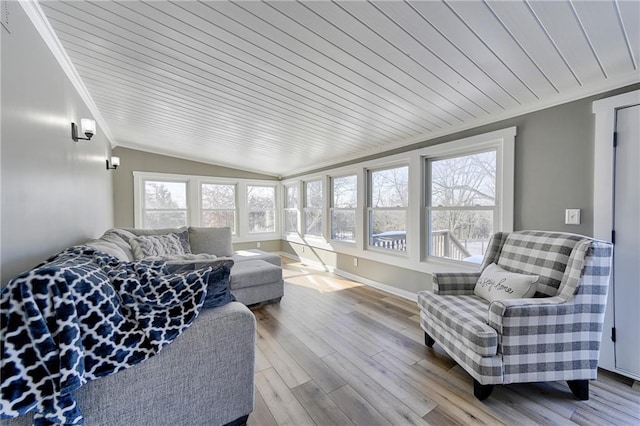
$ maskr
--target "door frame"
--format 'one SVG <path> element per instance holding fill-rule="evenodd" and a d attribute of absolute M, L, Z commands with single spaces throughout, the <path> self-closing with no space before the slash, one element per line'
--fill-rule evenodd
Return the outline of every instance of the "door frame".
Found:
<path fill-rule="evenodd" d="M 614 159 L 613 138 L 616 122 L 616 113 L 618 109 L 640 104 L 640 90 L 625 93 L 593 102 L 592 111 L 595 115 L 595 132 L 593 192 L 593 214 L 594 219 L 593 232 L 594 238 L 607 241 L 611 241 L 611 232 L 613 228 L 614 178 Z M 615 362 L 615 346 L 611 339 L 611 330 L 614 324 L 614 315 L 613 296 L 610 288 L 605 316 L 599 366 L 607 370 L 616 372 L 640 381 L 640 377 L 616 369 Z"/>

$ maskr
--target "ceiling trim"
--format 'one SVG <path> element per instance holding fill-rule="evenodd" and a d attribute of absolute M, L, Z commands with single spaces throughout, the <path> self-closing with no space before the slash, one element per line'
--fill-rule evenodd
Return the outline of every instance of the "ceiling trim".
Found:
<path fill-rule="evenodd" d="M 330 160 L 317 164 L 312 167 L 307 167 L 294 170 L 281 175 L 283 180 L 329 167 L 336 166 L 371 156 L 380 154 L 419 143 L 454 134 L 504 120 L 528 114 L 588 97 L 634 84 L 640 83 L 640 75 L 635 70 L 626 75 L 614 80 L 607 79 L 601 84 L 593 85 L 588 88 L 581 87 L 573 91 L 518 108 L 514 108 L 489 118 L 472 120 L 469 124 L 452 129 L 425 135 L 421 135 L 397 142 L 390 143 L 384 146 L 361 152 L 355 155 L 341 157 L 339 160 Z"/>
<path fill-rule="evenodd" d="M 112 147 L 116 146 L 115 140 L 98 108 L 75 68 L 48 20 L 44 12 L 36 0 L 20 0 L 19 3 L 58 62 L 76 90 L 97 122 L 108 141 Z"/>

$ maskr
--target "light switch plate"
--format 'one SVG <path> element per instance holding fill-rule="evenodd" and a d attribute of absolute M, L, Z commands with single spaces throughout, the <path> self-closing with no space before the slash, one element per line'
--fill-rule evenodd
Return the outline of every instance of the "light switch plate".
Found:
<path fill-rule="evenodd" d="M 566 209 L 565 212 L 565 224 L 574 225 L 580 224 L 580 209 Z"/>

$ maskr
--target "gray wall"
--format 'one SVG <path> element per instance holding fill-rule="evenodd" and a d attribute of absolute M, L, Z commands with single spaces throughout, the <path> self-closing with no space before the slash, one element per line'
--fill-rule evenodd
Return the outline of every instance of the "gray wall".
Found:
<path fill-rule="evenodd" d="M 114 191 L 115 227 L 134 227 L 134 220 L 133 171 L 154 172 L 203 176 L 256 179 L 278 180 L 274 177 L 220 166 L 203 163 L 121 147 L 115 147 L 112 155 L 120 157 L 121 165 L 114 173 Z"/>
<path fill-rule="evenodd" d="M 517 125 L 515 171 L 515 187 L 514 230 L 534 229 L 568 232 L 592 236 L 593 232 L 593 162 L 595 117 L 592 113 L 592 101 L 639 89 L 640 84 L 630 86 L 488 125 L 403 148 L 381 155 L 373 156 L 334 166 L 336 167 L 472 136 Z M 427 274 L 404 269 L 391 265 L 359 259 L 359 267 L 353 267 L 352 256 L 307 248 L 303 254 L 300 245 L 283 241 L 282 251 L 312 261 L 319 262 L 385 284 L 412 292 L 431 288 L 431 277 Z M 581 225 L 564 225 L 564 212 L 565 208 L 581 208 Z M 313 172 L 331 169 L 325 168 Z"/>
<path fill-rule="evenodd" d="M 38 263 L 61 249 L 100 235 L 113 224 L 112 174 L 105 169 L 105 160 L 110 154 L 110 148 L 100 129 L 91 141 L 74 142 L 71 138 L 70 122 L 93 117 L 55 59 L 17 2 L 6 2 L 9 12 L 9 33 L 2 27 L 1 53 L 2 57 L 1 88 L 1 199 L 1 283 Z"/>

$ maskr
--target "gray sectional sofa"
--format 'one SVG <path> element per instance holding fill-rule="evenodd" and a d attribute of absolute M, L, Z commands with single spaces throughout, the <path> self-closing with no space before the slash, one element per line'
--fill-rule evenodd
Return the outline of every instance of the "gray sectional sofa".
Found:
<path fill-rule="evenodd" d="M 189 265 L 193 267 L 202 267 L 208 263 L 228 258 L 234 260 L 234 265 L 231 270 L 231 291 L 238 301 L 246 305 L 264 304 L 278 302 L 283 296 L 283 282 L 281 264 L 281 258 L 277 255 L 254 249 L 234 252 L 232 244 L 232 235 L 229 227 L 212 228 L 185 227 L 181 228 L 153 229 L 116 228 L 109 230 L 99 239 L 88 241 L 87 245 L 126 261 L 131 261 L 141 256 L 131 245 L 131 241 L 138 236 L 162 235 L 188 232 L 188 243 L 190 254 L 172 254 L 160 256 L 172 266 Z"/>
<path fill-rule="evenodd" d="M 159 353 L 143 362 L 115 374 L 88 382 L 74 393 L 87 425 L 95 426 L 144 425 L 168 426 L 179 425 L 241 425 L 245 423 L 254 406 L 254 376 L 256 325 L 255 317 L 246 305 L 279 301 L 283 294 L 282 270 L 279 256 L 256 250 L 233 252 L 229 228 L 181 228 L 160 230 L 110 229 L 99 239 L 88 241 L 86 245 L 125 261 L 141 259 L 135 237 L 148 235 L 180 234 L 188 253 L 153 256 L 167 261 L 168 269 L 181 270 L 197 269 L 225 259 L 233 259 L 234 264 L 231 270 L 230 287 L 237 300 L 215 308 L 202 310 L 193 324 Z M 2 425 L 21 425 L 32 424 L 33 414 L 28 414 L 14 419 L 0 421 Z"/>

